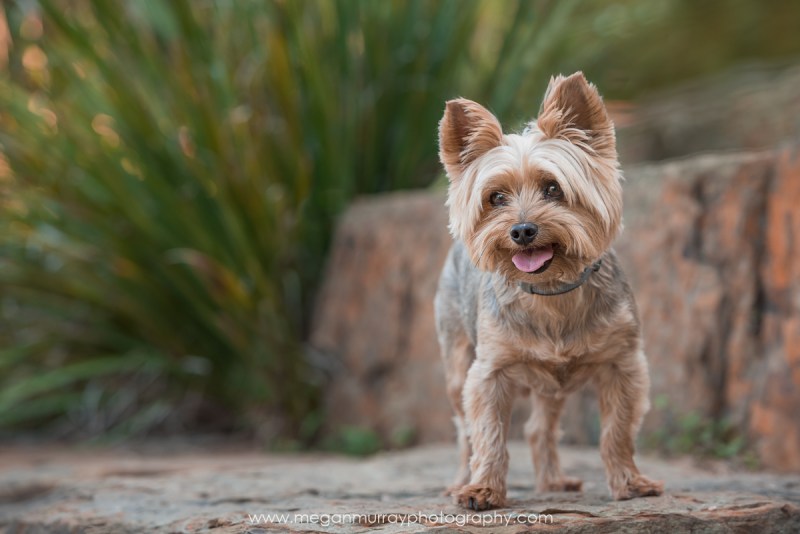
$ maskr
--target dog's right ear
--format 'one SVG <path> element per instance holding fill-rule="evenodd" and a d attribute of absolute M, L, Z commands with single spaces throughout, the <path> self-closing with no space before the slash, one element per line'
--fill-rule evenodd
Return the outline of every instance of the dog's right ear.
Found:
<path fill-rule="evenodd" d="M 498 146 L 502 143 L 503 135 L 501 125 L 493 114 L 480 105 L 467 99 L 459 98 L 447 102 L 444 115 L 439 125 L 439 156 L 451 181 L 457 179 L 468 165 L 489 150 Z"/>
<path fill-rule="evenodd" d="M 609 158 L 616 158 L 615 131 L 602 99 L 596 87 L 587 81 L 583 73 L 579 71 L 567 77 L 561 76 L 551 78 L 536 123 L 547 138 L 556 138 L 575 139 L 570 135 L 576 132 L 581 134 L 577 139 L 579 143 L 584 143 L 597 154 Z"/>

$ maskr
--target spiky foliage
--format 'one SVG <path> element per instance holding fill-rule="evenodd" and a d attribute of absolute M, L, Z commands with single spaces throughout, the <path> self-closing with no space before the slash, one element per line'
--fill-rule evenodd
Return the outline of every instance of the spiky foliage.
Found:
<path fill-rule="evenodd" d="M 454 0 L 438 1 L 223 2 L 178 0 L 139 2 L 45 2 L 6 8 L 13 44 L 0 87 L 0 151 L 3 155 L 0 278 L 5 352 L 0 353 L 0 424 L 36 423 L 56 417 L 70 429 L 139 431 L 180 416 L 201 417 L 195 408 L 211 399 L 237 426 L 248 413 L 250 424 L 277 413 L 295 434 L 315 409 L 316 373 L 301 344 L 335 216 L 355 194 L 426 185 L 436 176 L 435 131 L 444 100 L 461 92 L 508 109 L 519 85 L 530 76 L 544 77 L 531 65 L 526 75 L 511 67 L 525 48 L 546 48 L 539 27 L 563 22 L 573 3 L 508 2 L 513 20 L 487 2 Z"/>
<path fill-rule="evenodd" d="M 625 0 L 262 0 L 30 0 L 2 3 L 0 22 L 0 314 L 0 426 L 58 421 L 65 430 L 137 432 L 161 424 L 197 426 L 199 420 L 257 425 L 277 415 L 284 431 L 309 434 L 319 420 L 317 367 L 302 345 L 336 214 L 357 194 L 428 185 L 437 175 L 435 132 L 445 100 L 459 95 L 485 103 L 506 124 L 521 124 L 533 115 L 550 74 L 584 69 L 610 99 L 724 67 L 739 58 L 777 57 L 800 52 L 795 34 L 780 27 L 796 19 L 797 7 L 781 0 L 735 0 L 736 10 L 724 2 Z"/>

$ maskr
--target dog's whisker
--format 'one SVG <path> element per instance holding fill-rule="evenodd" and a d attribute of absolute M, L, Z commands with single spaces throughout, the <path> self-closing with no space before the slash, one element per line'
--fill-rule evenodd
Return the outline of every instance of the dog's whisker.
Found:
<path fill-rule="evenodd" d="M 488 249 L 491 243 L 487 242 L 482 248 L 480 253 L 477 259 L 477 264 L 481 265 L 481 261 L 483 257 L 483 256 Z"/>

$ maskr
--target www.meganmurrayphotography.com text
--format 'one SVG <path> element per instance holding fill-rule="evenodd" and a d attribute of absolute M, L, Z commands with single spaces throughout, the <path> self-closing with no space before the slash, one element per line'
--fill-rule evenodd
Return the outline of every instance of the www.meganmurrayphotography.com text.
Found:
<path fill-rule="evenodd" d="M 430 513 L 419 512 L 410 514 L 404 513 L 322 513 L 316 514 L 302 513 L 294 514 L 278 513 L 248 514 L 247 518 L 250 524 L 315 524 L 325 527 L 341 525 L 355 525 L 372 526 L 386 524 L 399 524 L 404 525 L 421 524 L 433 526 L 440 525 L 454 525 L 463 527 L 468 525 L 481 526 L 501 525 L 506 526 L 513 525 L 554 524 L 554 517 L 550 514 L 524 513 L 501 514 L 497 512 L 489 513 Z"/>

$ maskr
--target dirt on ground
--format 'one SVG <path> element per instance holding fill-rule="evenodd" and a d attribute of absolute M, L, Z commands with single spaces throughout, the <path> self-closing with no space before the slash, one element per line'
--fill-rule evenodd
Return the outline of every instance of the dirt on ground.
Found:
<path fill-rule="evenodd" d="M 800 475 L 739 471 L 724 463 L 707 463 L 701 467 L 689 459 L 667 460 L 646 456 L 638 459 L 643 472 L 666 481 L 664 496 L 617 502 L 610 499 L 598 451 L 591 448 L 562 448 L 562 457 L 566 473 L 584 479 L 583 493 L 535 494 L 532 469 L 525 443 L 515 442 L 510 445 L 509 508 L 477 514 L 460 509 L 441 493 L 455 472 L 456 452 L 452 445 L 427 446 L 360 459 L 331 455 L 266 453 L 250 450 L 202 450 L 181 448 L 71 449 L 48 447 L 7 447 L 0 450 L 0 530 L 11 533 L 142 533 L 381 532 L 443 532 L 504 533 L 534 531 L 557 532 L 800 532 Z"/>

